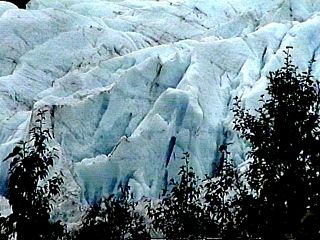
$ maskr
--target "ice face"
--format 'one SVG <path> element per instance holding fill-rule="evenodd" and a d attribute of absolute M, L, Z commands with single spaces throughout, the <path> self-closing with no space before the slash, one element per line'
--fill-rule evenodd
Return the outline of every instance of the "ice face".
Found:
<path fill-rule="evenodd" d="M 94 201 L 104 195 L 117 191 L 119 184 L 129 184 L 138 199 L 144 196 L 157 197 L 170 178 L 175 176 L 182 162 L 182 152 L 190 152 L 192 166 L 201 177 L 211 172 L 220 156 L 218 149 L 221 144 L 227 144 L 237 163 L 243 161 L 247 146 L 241 142 L 232 128 L 232 114 L 230 110 L 235 96 L 240 96 L 245 106 L 251 109 L 257 108 L 259 96 L 265 92 L 268 72 L 281 67 L 285 46 L 294 46 L 292 53 L 294 62 L 304 71 L 311 58 L 319 59 L 320 33 L 319 1 L 284 0 L 262 1 L 224 0 L 210 1 L 204 0 L 164 1 L 36 0 L 31 0 L 27 10 L 19 10 L 12 4 L 0 2 L 0 144 L 0 158 L 4 158 L 18 141 L 27 137 L 28 130 L 33 123 L 32 113 L 38 108 L 44 106 L 51 110 L 47 117 L 55 136 L 55 143 L 60 149 L 61 158 L 56 167 L 64 170 L 67 179 L 61 209 L 68 209 L 73 204 Z M 8 163 L 0 163 L 0 192 L 5 193 Z M 314 76 L 320 79 L 320 66 L 318 60 L 313 64 Z"/>

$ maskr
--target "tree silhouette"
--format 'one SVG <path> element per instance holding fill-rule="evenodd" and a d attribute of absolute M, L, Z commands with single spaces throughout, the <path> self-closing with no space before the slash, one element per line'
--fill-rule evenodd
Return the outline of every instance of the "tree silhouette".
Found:
<path fill-rule="evenodd" d="M 299 237 L 301 229 L 301 222 L 308 212 L 319 213 L 319 158 L 320 154 L 319 141 L 319 108 L 320 104 L 319 91 L 319 82 L 313 79 L 311 68 L 313 60 L 311 61 L 307 72 L 298 73 L 298 67 L 292 64 L 290 51 L 292 47 L 288 47 L 285 51 L 285 64 L 281 69 L 271 72 L 268 78 L 270 82 L 267 88 L 268 97 L 261 96 L 262 106 L 256 109 L 257 115 L 243 108 L 240 101 L 237 97 L 233 111 L 235 116 L 233 128 L 241 133 L 241 137 L 251 143 L 251 150 L 247 156 L 252 160 L 248 174 L 248 183 L 255 192 L 257 208 L 256 213 L 261 221 L 260 225 L 261 235 L 266 239 L 286 239 L 290 237 Z"/>
<path fill-rule="evenodd" d="M 251 218 L 252 214 L 249 214 L 252 210 L 254 206 L 254 200 L 252 196 L 251 191 L 245 181 L 245 171 L 243 174 L 236 166 L 232 158 L 229 157 L 229 153 L 227 150 L 227 146 L 223 145 L 219 148 L 221 154 L 220 163 L 217 165 L 217 169 L 212 177 L 206 176 L 204 188 L 204 201 L 206 204 L 206 211 L 211 214 L 208 223 L 207 232 L 207 236 L 214 237 L 220 237 L 223 239 L 235 239 L 239 237 L 246 239 L 253 236 L 252 232 L 256 232 L 255 226 L 256 224 L 256 219 Z"/>
<path fill-rule="evenodd" d="M 29 1 L 30 0 L 8 0 L 8 2 L 10 2 L 14 4 L 19 8 L 24 9 L 26 9 L 26 6 Z"/>
<path fill-rule="evenodd" d="M 215 237 L 218 235 L 223 238 L 229 237 L 229 234 L 231 234 L 231 229 L 233 225 L 233 215 L 231 210 L 232 204 L 230 193 L 233 189 L 235 170 L 232 160 L 227 158 L 227 150 L 225 146 L 220 146 L 221 156 L 219 165 L 217 166 L 217 170 L 213 177 L 206 176 L 206 182 L 204 186 L 205 191 L 205 195 L 204 197 L 206 205 L 207 203 L 206 211 L 209 212 L 211 217 L 210 222 L 211 227 L 207 229 L 212 229 L 209 235 L 213 235 L 210 237 Z"/>
<path fill-rule="evenodd" d="M 48 147 L 49 143 L 52 138 L 49 129 L 44 128 L 45 120 L 45 114 L 47 110 L 40 110 L 37 113 L 37 118 L 35 121 L 35 125 L 30 131 L 30 140 L 20 142 L 6 158 L 5 160 L 11 160 L 9 169 L 8 190 L 8 195 L 9 203 L 12 208 L 12 214 L 5 219 L 2 219 L 2 225 L 7 235 L 12 235 L 16 234 L 18 240 L 57 239 L 63 232 L 63 227 L 57 229 L 57 224 L 51 223 L 50 218 L 50 213 L 52 209 L 52 202 L 56 196 L 60 193 L 60 186 L 63 182 L 62 177 L 57 173 L 49 178 L 49 169 L 54 165 L 54 160 L 58 157 L 55 153 L 57 149 Z M 58 230 L 53 233 L 53 229 Z"/>
<path fill-rule="evenodd" d="M 159 204 L 154 207 L 152 207 L 150 203 L 147 207 L 148 216 L 152 219 L 152 225 L 154 229 L 161 232 L 168 240 L 179 239 L 201 239 L 206 233 L 206 227 L 207 225 L 205 221 L 209 219 L 205 214 L 203 205 L 201 201 L 201 191 L 202 187 L 199 183 L 199 179 L 194 172 L 192 167 L 189 166 L 189 154 L 184 152 L 184 157 L 181 159 L 185 160 L 185 165 L 181 166 L 178 174 L 181 180 L 177 181 L 171 179 L 169 183 L 171 190 L 164 193 L 164 197 L 160 200 Z"/>
<path fill-rule="evenodd" d="M 114 240 L 121 240 L 125 239 L 130 240 L 145 240 L 150 239 L 150 237 L 145 224 L 145 220 L 136 210 L 137 203 L 133 202 L 133 197 L 128 186 L 122 187 L 121 185 L 120 190 L 120 197 L 116 197 L 112 195 L 106 199 L 102 199 L 100 203 L 91 206 L 83 218 L 80 229 L 74 234 L 74 239 L 79 240 L 86 240 L 91 238 L 97 240 L 103 240 L 107 239 Z"/>

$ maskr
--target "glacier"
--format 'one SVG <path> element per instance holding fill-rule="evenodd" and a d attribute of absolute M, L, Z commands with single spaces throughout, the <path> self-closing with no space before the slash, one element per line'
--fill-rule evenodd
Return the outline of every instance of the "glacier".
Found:
<path fill-rule="evenodd" d="M 54 144 L 59 148 L 60 158 L 55 167 L 62 170 L 66 179 L 62 198 L 57 207 L 63 209 L 66 215 L 76 218 L 76 209 L 84 203 L 90 203 L 103 196 L 117 191 L 120 184 L 128 184 L 137 198 L 157 197 L 170 178 L 175 176 L 183 162 L 181 153 L 190 152 L 191 164 L 200 177 L 211 172 L 220 157 L 219 146 L 226 143 L 236 163 L 242 163 L 248 147 L 232 129 L 232 105 L 234 96 L 240 96 L 245 107 L 252 109 L 257 108 L 259 96 L 265 92 L 268 74 L 282 66 L 285 46 L 293 46 L 292 54 L 294 62 L 302 71 L 306 70 L 311 59 L 316 59 L 312 66 L 314 77 L 320 79 L 320 0 L 174 0 L 135 0 L 131 1 L 81 0 L 30 0 L 25 11 L 10 3 L 0 1 L 0 141 L 0 159 L 5 159 L 17 142 L 28 137 L 28 131 L 34 123 L 34 114 L 38 108 L 49 108 L 47 120 L 54 133 Z M 0 194 L 5 196 L 8 162 L 0 162 Z"/>

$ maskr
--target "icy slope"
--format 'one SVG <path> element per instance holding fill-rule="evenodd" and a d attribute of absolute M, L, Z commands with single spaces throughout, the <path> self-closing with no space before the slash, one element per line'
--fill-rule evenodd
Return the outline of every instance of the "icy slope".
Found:
<path fill-rule="evenodd" d="M 15 143 L 27 136 L 28 128 L 33 124 L 32 111 L 44 106 L 50 109 L 47 120 L 54 130 L 55 140 L 60 149 L 61 157 L 58 167 L 63 169 L 67 178 L 65 189 L 66 202 L 60 207 L 66 209 L 80 201 L 93 201 L 103 195 L 116 191 L 119 184 L 128 183 L 138 198 L 145 196 L 157 196 L 170 178 L 174 176 L 182 163 L 180 158 L 185 151 L 190 152 L 192 164 L 200 176 L 210 172 L 219 157 L 218 149 L 221 144 L 229 143 L 235 159 L 241 163 L 245 147 L 232 130 L 232 98 L 237 95 L 241 96 L 246 107 L 253 108 L 258 104 L 257 98 L 265 91 L 267 73 L 281 66 L 283 57 L 282 50 L 289 45 L 294 46 L 293 55 L 296 64 L 305 70 L 309 59 L 319 59 L 320 33 L 320 0 L 275 0 L 271 1 L 257 0 L 246 0 L 123 1 L 75 0 L 34 0 L 29 3 L 29 10 L 20 10 L 7 3 L 0 2 L 0 135 L 0 159 L 4 158 L 12 149 Z M 5 180 L 7 176 L 7 162 L 1 162 L 0 171 L 1 192 L 5 193 Z M 313 66 L 315 77 L 320 78 L 320 61 L 316 61 Z"/>

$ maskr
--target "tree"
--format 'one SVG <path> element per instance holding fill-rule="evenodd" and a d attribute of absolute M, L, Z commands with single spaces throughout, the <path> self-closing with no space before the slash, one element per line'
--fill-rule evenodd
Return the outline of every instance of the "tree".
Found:
<path fill-rule="evenodd" d="M 206 175 L 206 182 L 204 186 L 205 192 L 204 198 L 206 205 L 206 211 L 210 213 L 209 226 L 208 230 L 211 229 L 211 231 L 207 233 L 210 237 L 216 237 L 217 235 L 225 239 L 231 236 L 233 231 L 231 230 L 234 225 L 233 220 L 231 191 L 233 190 L 234 176 L 236 172 L 232 160 L 227 158 L 228 153 L 225 145 L 219 147 L 222 154 L 217 169 L 215 173 L 212 177 Z"/>
<path fill-rule="evenodd" d="M 52 138 L 49 129 L 44 128 L 45 122 L 45 113 L 48 111 L 40 109 L 37 114 L 37 118 L 35 121 L 35 125 L 30 131 L 30 140 L 20 142 L 4 160 L 11 160 L 9 169 L 8 190 L 8 195 L 9 203 L 12 208 L 12 214 L 2 221 L 6 234 L 11 235 L 16 234 L 18 240 L 57 239 L 63 232 L 63 226 L 57 229 L 57 223 L 50 222 L 50 213 L 52 209 L 52 203 L 54 199 L 60 192 L 60 186 L 63 182 L 62 177 L 57 173 L 49 178 L 49 172 L 55 161 L 58 157 L 55 148 L 49 148 L 49 143 Z"/>
<path fill-rule="evenodd" d="M 11 219 L 8 217 L 1 216 L 0 219 L 0 240 L 6 240 L 11 239 L 13 231 L 13 224 L 11 223 Z"/>
<path fill-rule="evenodd" d="M 206 205 L 206 211 L 211 214 L 208 223 L 207 232 L 207 236 L 214 237 L 220 236 L 223 239 L 235 239 L 240 237 L 247 239 L 252 236 L 251 229 L 257 222 L 252 221 L 250 212 L 252 211 L 253 200 L 251 192 L 246 183 L 242 172 L 236 166 L 232 158 L 229 157 L 229 153 L 226 145 L 222 145 L 219 149 L 221 153 L 220 163 L 217 165 L 217 169 L 213 176 L 206 176 L 204 188 L 204 201 Z M 250 218 L 247 217 L 249 213 Z"/>
<path fill-rule="evenodd" d="M 29 1 L 30 0 L 21 0 L 23 1 L 19 0 L 11 0 L 7 1 L 10 2 L 14 4 L 19 8 L 24 9 L 26 9 L 26 6 Z"/>
<path fill-rule="evenodd" d="M 152 225 L 155 230 L 159 231 L 168 239 L 202 239 L 206 232 L 206 224 L 205 223 L 208 218 L 205 214 L 203 205 L 201 201 L 201 191 L 202 187 L 199 183 L 199 179 L 194 172 L 192 167 L 189 166 L 189 154 L 184 152 L 184 157 L 181 159 L 185 160 L 185 165 L 181 166 L 178 174 L 180 178 L 179 182 L 173 179 L 170 180 L 169 185 L 171 188 L 170 192 L 165 192 L 163 197 L 157 206 L 152 207 L 150 203 L 147 207 L 148 216 L 152 219 Z"/>
<path fill-rule="evenodd" d="M 120 197 L 116 197 L 112 195 L 105 199 L 101 200 L 101 202 L 97 204 L 93 204 L 89 209 L 83 218 L 80 229 L 74 234 L 74 239 L 79 240 L 85 240 L 90 239 L 103 240 L 107 239 L 114 240 L 121 240 L 125 239 L 130 240 L 144 240 L 151 239 L 145 224 L 145 220 L 136 210 L 136 204 L 133 199 L 129 186 L 121 187 L 120 188 Z"/>
<path fill-rule="evenodd" d="M 292 63 L 290 51 L 292 47 L 288 47 L 285 51 L 285 62 L 282 68 L 270 73 L 268 78 L 270 82 L 267 88 L 268 97 L 261 96 L 262 106 L 256 109 L 256 114 L 242 108 L 240 99 L 236 98 L 234 109 L 234 129 L 240 132 L 242 137 L 251 144 L 251 149 L 247 156 L 251 159 L 248 175 L 248 183 L 255 193 L 257 212 L 262 221 L 261 234 L 265 239 L 286 239 L 290 236 L 298 238 L 301 227 L 301 222 L 305 215 L 310 211 L 319 213 L 319 158 L 320 154 L 319 141 L 319 108 L 320 104 L 319 89 L 319 82 L 313 78 L 311 69 L 313 60 L 311 61 L 307 72 L 298 73 L 298 68 Z"/>

